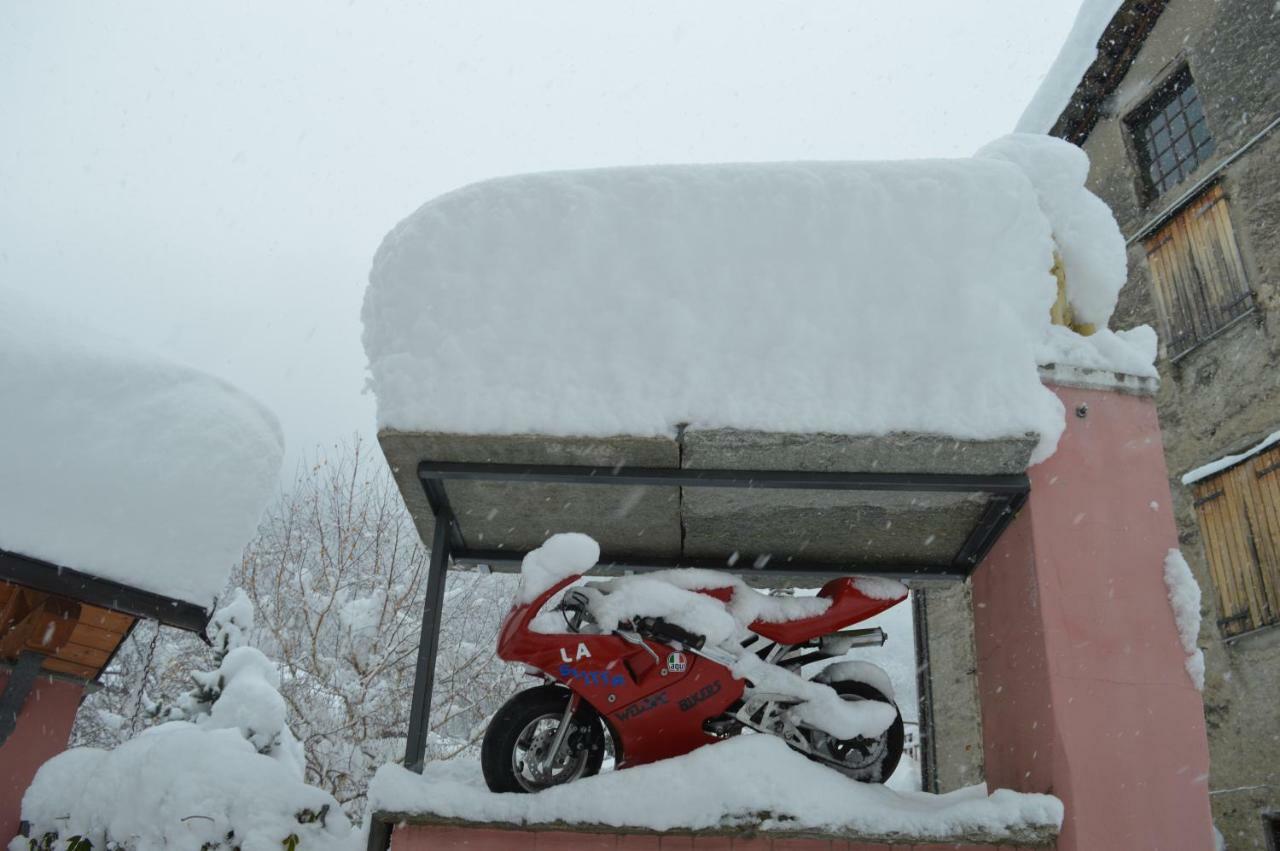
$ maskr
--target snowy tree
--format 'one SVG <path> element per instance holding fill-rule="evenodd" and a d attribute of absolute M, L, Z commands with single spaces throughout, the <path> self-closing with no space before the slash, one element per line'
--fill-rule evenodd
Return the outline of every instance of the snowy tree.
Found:
<path fill-rule="evenodd" d="M 173 703 L 155 702 L 148 705 L 148 715 L 163 721 L 186 721 L 206 729 L 236 729 L 260 754 L 271 756 L 291 769 L 298 779 L 303 779 L 305 763 L 302 747 L 289 728 L 287 707 L 279 691 L 280 679 L 276 666 L 258 649 L 248 645 L 254 621 L 254 606 L 241 588 L 232 591 L 226 604 L 213 613 L 208 630 L 216 669 L 191 672 L 195 687 Z"/>
<path fill-rule="evenodd" d="M 115 747 L 156 723 L 156 705 L 164 695 L 180 695 L 191 685 L 190 672 L 208 665 L 209 648 L 192 634 L 159 625 L 152 621 L 140 621 L 123 643 L 100 679 L 100 688 L 87 696 L 77 716 L 71 742 L 72 746 Z"/>
<path fill-rule="evenodd" d="M 255 607 L 242 589 L 234 589 L 210 620 L 209 633 L 215 669 L 192 671 L 193 688 L 173 702 L 149 702 L 146 713 L 163 723 L 105 749 L 78 746 L 43 765 L 24 798 L 23 813 L 32 826 L 28 841 L 18 840 L 11 846 L 50 851 L 184 847 L 230 851 L 244 847 L 314 848 L 318 851 L 346 851 L 357 839 L 334 797 L 304 783 L 305 760 L 300 743 L 290 730 L 277 667 L 250 642 Z"/>
<path fill-rule="evenodd" d="M 358 440 L 307 467 L 268 514 L 237 575 L 261 615 L 254 640 L 282 664 L 282 690 L 307 753 L 307 776 L 354 812 L 361 806 L 368 778 L 379 765 L 402 758 L 429 558 L 384 464 L 371 460 Z M 448 758 L 468 751 L 478 742 L 486 717 L 520 685 L 517 677 L 494 656 L 497 628 L 514 592 L 514 578 L 453 571 L 447 584 L 428 759 Z"/>
<path fill-rule="evenodd" d="M 305 466 L 269 511 L 231 579 L 243 591 L 252 614 L 211 622 L 212 651 L 192 635 L 140 623 L 103 678 L 104 688 L 84 701 L 74 736 L 75 743 L 111 748 L 162 718 L 190 718 L 213 705 L 216 673 L 239 646 L 256 646 L 279 665 L 279 689 L 291 728 L 305 748 L 306 781 L 331 792 L 354 817 L 361 813 L 367 780 L 380 764 L 398 761 L 403 754 L 429 559 L 384 463 L 356 439 Z M 515 591 L 515 577 L 454 570 L 448 576 L 427 758 L 474 757 L 486 718 L 522 684 L 518 673 L 494 657 L 497 629 Z M 209 673 L 191 690 L 191 670 Z M 219 612 L 236 609 L 229 591 Z"/>
<path fill-rule="evenodd" d="M 220 668 L 228 654 L 234 650 L 247 645 L 249 633 L 253 627 L 253 604 L 242 589 L 234 588 L 228 602 L 216 611 L 210 620 L 207 630 L 214 661 L 218 667 L 211 671 L 192 671 L 191 678 L 195 681 L 196 687 L 173 703 L 143 699 L 145 709 L 151 717 L 163 720 L 178 720 L 195 721 L 209 714 L 214 703 L 222 693 L 227 681 Z"/>

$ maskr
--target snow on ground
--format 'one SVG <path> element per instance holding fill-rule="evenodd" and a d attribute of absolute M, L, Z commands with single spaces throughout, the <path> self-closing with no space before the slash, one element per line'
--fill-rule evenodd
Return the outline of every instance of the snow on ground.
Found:
<path fill-rule="evenodd" d="M 369 787 L 370 811 L 421 814 L 525 825 L 565 822 L 658 830 L 751 827 L 766 830 L 821 830 L 876 838 L 899 834 L 935 839 L 967 836 L 976 832 L 991 837 L 1020 837 L 1027 828 L 1055 832 L 1062 820 L 1062 804 L 1052 796 L 1000 790 L 989 796 L 979 787 L 940 796 L 916 792 L 897 792 L 879 785 L 857 783 L 790 750 L 782 741 L 767 735 L 744 735 L 662 762 L 599 775 L 533 795 L 489 793 L 474 761 L 430 764 L 421 777 L 393 764 L 380 769 Z"/>
<path fill-rule="evenodd" d="M 902 430 L 982 439 L 1040 434 L 1037 460 L 1050 454 L 1063 427 L 1062 405 L 1040 382 L 1035 363 L 1057 287 L 1050 270 L 1058 249 L 1079 280 L 1067 282 L 1073 305 L 1102 323 L 1124 274 L 1118 232 L 1104 206 L 1084 189 L 1080 152 L 1054 139 L 1023 137 L 994 145 L 971 159 L 904 162 L 829 162 L 641 167 L 524 175 L 467 186 L 425 204 L 388 234 L 374 260 L 363 311 L 365 344 L 382 428 L 481 434 L 674 435 L 680 426 L 879 435 Z"/>
<path fill-rule="evenodd" d="M 1204 686 L 1205 664 L 1203 651 L 1197 647 L 1201 618 L 1201 590 L 1179 549 L 1169 549 L 1164 562 L 1164 578 L 1182 646 L 1187 654 L 1186 669 L 1197 690 L 1203 691 Z"/>
<path fill-rule="evenodd" d="M 206 607 L 221 590 L 277 484 L 284 442 L 275 417 L 257 402 L 219 379 L 162 359 L 74 323 L 62 314 L 40 310 L 6 289 L 0 299 L 0 548 Z"/>
<path fill-rule="evenodd" d="M 1018 132 L 1035 133 L 1047 133 L 1067 106 L 1077 86 L 1097 56 L 1097 45 L 1109 22 L 1121 5 L 1121 0 L 1083 0 L 1073 26 L 1046 76 L 1022 114 L 1016 126 Z"/>
<path fill-rule="evenodd" d="M 303 784 L 284 763 L 260 754 L 235 729 L 203 730 L 181 721 L 155 727 L 110 751 L 82 747 L 66 751 L 43 764 L 23 798 L 22 817 L 31 824 L 30 836 L 38 838 L 47 833 L 88 838 L 96 849 L 104 846 L 106 837 L 128 841 L 128 847 L 140 851 L 223 847 L 231 832 L 234 846 L 245 851 L 279 851 L 290 834 L 299 836 L 298 847 L 310 851 L 347 851 L 362 847 L 337 802 L 326 792 Z M 8 846 L 13 851 L 27 851 L 27 839 L 17 838 Z"/>
<path fill-rule="evenodd" d="M 1280 442 L 1280 430 L 1277 430 L 1252 447 L 1239 454 L 1229 455 L 1194 469 L 1185 474 L 1181 480 L 1184 485 L 1192 484 L 1242 462 L 1266 450 Z"/>

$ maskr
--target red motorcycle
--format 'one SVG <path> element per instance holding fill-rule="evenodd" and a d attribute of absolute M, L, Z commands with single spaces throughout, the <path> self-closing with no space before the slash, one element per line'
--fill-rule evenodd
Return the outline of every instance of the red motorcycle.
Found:
<path fill-rule="evenodd" d="M 731 672 L 736 657 L 718 647 L 705 645 L 704 637 L 657 617 L 635 617 L 609 632 L 598 629 L 589 611 L 589 595 L 581 588 L 569 588 L 554 609 L 564 616 L 564 632 L 535 631 L 530 625 L 549 601 L 579 578 L 581 574 L 566 577 L 529 603 L 515 606 L 504 619 L 498 642 L 498 657 L 523 664 L 545 683 L 515 694 L 492 718 L 483 740 L 481 758 L 486 783 L 493 792 L 533 792 L 598 773 L 607 754 L 606 733 L 611 741 L 615 768 L 635 766 L 683 754 L 745 730 L 781 736 L 794 750 L 863 782 L 885 782 L 897 767 L 904 744 L 903 723 L 881 671 L 864 663 L 833 665 L 815 677 L 848 701 L 878 701 L 894 707 L 895 719 L 879 736 L 842 739 L 806 723 L 787 710 L 801 701 L 791 695 L 759 691 Z M 882 645 L 885 634 L 879 629 L 844 630 L 904 600 L 906 589 L 868 595 L 858 588 L 859 579 L 846 577 L 828 581 L 818 593 L 832 602 L 821 614 L 780 622 L 753 621 L 743 648 L 761 661 L 798 674 L 804 665 L 845 655 L 853 647 Z M 731 588 L 697 589 L 727 604 L 733 592 Z"/>

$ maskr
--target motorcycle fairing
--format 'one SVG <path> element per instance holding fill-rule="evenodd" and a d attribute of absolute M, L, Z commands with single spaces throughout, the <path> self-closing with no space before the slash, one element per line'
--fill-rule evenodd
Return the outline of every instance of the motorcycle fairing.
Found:
<path fill-rule="evenodd" d="M 683 754 L 717 739 L 703 730 L 702 721 L 720 715 L 744 694 L 745 682 L 734 678 L 725 666 L 691 653 L 685 654 L 685 671 L 667 669 L 667 660 L 673 648 L 650 640 L 644 643 L 662 663 L 658 665 L 647 650 L 616 635 L 576 633 L 550 634 L 531 631 L 530 622 L 554 595 L 580 577 L 572 575 L 551 588 L 531 603 L 516 606 L 506 615 L 498 641 L 498 658 L 535 667 L 578 694 L 607 722 L 620 752 L 619 767 L 643 764 Z M 580 659 L 581 645 L 590 654 Z"/>
<path fill-rule="evenodd" d="M 575 574 L 560 581 L 529 604 L 516 605 L 504 619 L 498 642 L 498 658 L 534 667 L 579 695 L 606 721 L 619 751 L 618 768 L 643 764 L 686 753 L 717 739 L 704 730 L 704 721 L 723 715 L 744 694 L 746 682 L 735 678 L 727 667 L 696 653 L 684 654 L 684 670 L 670 668 L 667 662 L 674 648 L 648 639 L 641 646 L 614 634 L 565 633 L 549 634 L 532 631 L 530 623 L 552 597 L 581 577 Z M 775 623 L 756 620 L 748 628 L 767 639 L 782 645 L 796 645 L 833 632 L 882 612 L 903 598 L 878 599 L 862 594 L 851 577 L 841 577 L 827 582 L 818 594 L 833 601 L 821 615 Z M 700 591 L 728 603 L 730 589 L 712 588 Z"/>

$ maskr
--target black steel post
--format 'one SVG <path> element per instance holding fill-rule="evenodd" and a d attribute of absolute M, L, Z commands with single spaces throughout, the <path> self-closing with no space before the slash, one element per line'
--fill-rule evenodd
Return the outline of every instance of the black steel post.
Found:
<path fill-rule="evenodd" d="M 436 514 L 426 593 L 404 761 L 404 765 L 411 770 L 419 773 L 423 770 L 429 727 L 430 707 L 439 642 L 442 608 L 451 544 L 452 513 L 446 509 Z"/>
<path fill-rule="evenodd" d="M 1028 477 L 1024 474 L 860 473 L 842 472 L 758 470 L 731 470 L 687 468 L 599 467 L 581 466 L 422 461 L 418 467 L 419 478 L 425 481 L 446 480 L 633 486 L 672 486 L 716 488 L 918 492 L 923 493 L 987 492 L 996 495 L 1015 495 L 1025 493 L 1029 488 Z"/>

